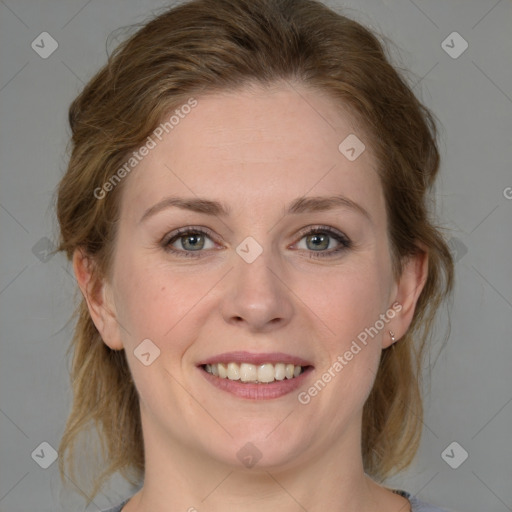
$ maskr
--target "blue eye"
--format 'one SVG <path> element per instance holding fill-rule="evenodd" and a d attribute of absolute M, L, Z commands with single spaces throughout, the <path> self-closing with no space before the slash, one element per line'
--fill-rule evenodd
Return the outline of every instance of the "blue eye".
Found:
<path fill-rule="evenodd" d="M 310 257 L 328 257 L 336 255 L 352 246 L 351 241 L 344 235 L 340 232 L 335 231 L 331 228 L 322 226 L 317 226 L 319 227 L 310 228 L 305 232 L 302 233 L 302 237 L 299 242 L 305 239 L 306 241 L 304 249 L 312 251 Z M 332 245 L 333 239 L 336 245 L 333 249 Z"/>
<path fill-rule="evenodd" d="M 215 249 L 215 244 L 209 231 L 202 228 L 190 226 L 178 229 L 164 238 L 161 244 L 165 251 L 180 257 L 201 258 L 206 250 Z M 347 237 L 340 232 L 326 226 L 317 226 L 308 229 L 299 234 L 301 237 L 297 245 L 305 239 L 305 247 L 297 247 L 301 250 L 310 251 L 310 258 L 328 257 L 332 257 L 351 247 L 352 243 Z"/>
<path fill-rule="evenodd" d="M 208 232 L 203 229 L 187 227 L 188 228 L 181 228 L 171 234 L 171 238 L 164 239 L 163 244 L 165 250 L 178 255 L 178 256 L 191 257 L 196 257 L 195 252 L 200 252 L 204 249 L 211 249 L 215 246 L 210 237 Z M 178 249 L 174 247 L 177 243 L 182 249 Z M 209 240 L 210 245 L 207 244 Z"/>

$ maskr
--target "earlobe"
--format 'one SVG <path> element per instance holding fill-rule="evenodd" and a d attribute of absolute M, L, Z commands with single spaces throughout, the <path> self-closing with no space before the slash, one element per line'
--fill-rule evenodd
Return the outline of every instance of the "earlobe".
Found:
<path fill-rule="evenodd" d="M 110 287 L 108 283 L 96 275 L 94 266 L 94 262 L 91 257 L 87 256 L 83 250 L 79 248 L 73 253 L 73 268 L 79 286 L 89 309 L 89 313 L 105 344 L 114 350 L 120 350 L 124 348 L 122 342 L 114 305 L 109 289 Z"/>
<path fill-rule="evenodd" d="M 382 347 L 386 348 L 402 337 L 407 331 L 412 321 L 418 300 L 426 282 L 428 274 L 428 248 L 420 246 L 416 254 L 410 256 L 404 263 L 403 269 L 397 285 L 395 302 L 400 304 L 401 308 L 393 320 L 391 331 L 394 336 L 383 336 Z"/>

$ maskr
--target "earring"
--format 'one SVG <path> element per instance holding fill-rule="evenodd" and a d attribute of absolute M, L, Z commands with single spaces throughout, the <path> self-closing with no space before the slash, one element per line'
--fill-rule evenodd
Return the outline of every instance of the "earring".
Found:
<path fill-rule="evenodd" d="M 393 343 L 397 340 L 395 340 L 395 336 L 393 332 L 394 331 L 389 331 L 390 336 Z"/>

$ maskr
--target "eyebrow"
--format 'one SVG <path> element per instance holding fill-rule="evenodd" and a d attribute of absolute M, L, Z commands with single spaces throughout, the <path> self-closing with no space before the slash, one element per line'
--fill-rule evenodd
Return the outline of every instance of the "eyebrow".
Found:
<path fill-rule="evenodd" d="M 203 198 L 193 197 L 182 198 L 178 197 L 167 197 L 146 210 L 142 216 L 139 222 L 142 222 L 162 211 L 166 209 L 174 207 L 199 213 L 222 217 L 226 217 L 230 215 L 232 209 L 220 202 Z M 347 197 L 340 195 L 330 196 L 300 197 L 291 202 L 284 214 L 299 214 L 326 211 L 337 208 L 348 208 L 364 216 L 371 222 L 372 220 L 368 212 L 360 205 Z"/>

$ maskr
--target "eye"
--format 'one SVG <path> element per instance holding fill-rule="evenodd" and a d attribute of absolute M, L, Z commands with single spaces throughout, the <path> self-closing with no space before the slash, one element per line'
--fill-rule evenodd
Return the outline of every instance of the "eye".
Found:
<path fill-rule="evenodd" d="M 316 226 L 305 229 L 300 233 L 301 238 L 296 245 L 297 249 L 309 251 L 311 258 L 326 257 L 333 257 L 352 246 L 352 242 L 343 233 L 326 226 Z M 209 230 L 203 228 L 190 226 L 188 227 L 180 228 L 170 233 L 162 240 L 161 244 L 165 251 L 173 254 L 179 257 L 192 257 L 197 258 L 201 257 L 206 250 L 215 249 L 216 245 Z"/>
<path fill-rule="evenodd" d="M 166 251 L 183 257 L 197 257 L 200 255 L 192 253 L 199 253 L 206 249 L 211 249 L 215 248 L 215 244 L 212 240 L 208 231 L 201 228 L 187 227 L 185 228 L 181 228 L 167 235 L 162 242 L 162 245 Z"/>
<path fill-rule="evenodd" d="M 302 237 L 297 245 L 297 248 L 303 250 L 311 251 L 311 257 L 328 257 L 336 255 L 352 246 L 351 241 L 344 234 L 326 226 L 319 226 L 317 227 L 309 228 L 305 231 L 301 233 Z M 302 244 L 302 240 L 306 241 Z"/>

